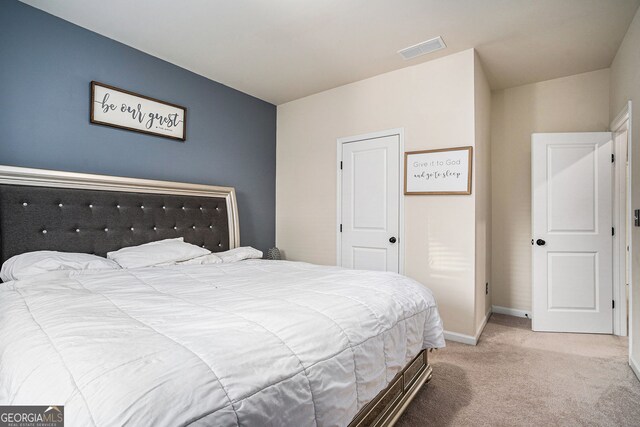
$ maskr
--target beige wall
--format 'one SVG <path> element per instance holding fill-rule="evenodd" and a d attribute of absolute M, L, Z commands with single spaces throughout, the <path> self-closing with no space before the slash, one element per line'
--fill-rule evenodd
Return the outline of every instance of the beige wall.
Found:
<path fill-rule="evenodd" d="M 530 140 L 532 132 L 559 132 L 606 131 L 609 127 L 609 69 L 601 70 L 498 91 L 492 92 L 491 133 L 492 206 L 492 304 L 529 312 L 531 308 L 531 154 Z"/>
<path fill-rule="evenodd" d="M 611 67 L 611 99 L 609 117 L 612 121 L 622 109 L 628 100 L 632 100 L 633 104 L 632 143 L 632 202 L 633 208 L 640 208 L 640 11 L 638 11 L 616 55 Z M 632 233 L 633 256 L 632 261 L 632 276 L 633 298 L 631 310 L 633 314 L 631 329 L 632 337 L 632 345 L 631 354 L 636 366 L 640 368 L 640 228 L 633 226 Z"/>
<path fill-rule="evenodd" d="M 288 259 L 336 265 L 336 142 L 338 138 L 395 128 L 405 128 L 405 151 L 456 146 L 474 145 L 476 130 L 474 112 L 474 50 L 469 50 L 340 87 L 278 106 L 277 125 L 276 240 Z M 468 196 L 405 196 L 405 273 L 432 289 L 438 301 L 446 330 L 468 335 L 475 335 L 475 194 Z"/>
<path fill-rule="evenodd" d="M 479 58 L 476 53 L 474 70 L 475 138 L 475 165 L 476 229 L 476 244 L 475 273 L 476 293 L 475 320 L 476 336 L 478 336 L 491 304 L 490 294 L 485 294 L 485 284 L 491 281 L 491 159 L 490 128 L 491 94 L 489 85 Z"/>

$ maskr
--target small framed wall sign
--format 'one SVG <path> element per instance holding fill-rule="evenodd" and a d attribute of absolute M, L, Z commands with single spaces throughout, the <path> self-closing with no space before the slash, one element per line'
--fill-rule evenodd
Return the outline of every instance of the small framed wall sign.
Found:
<path fill-rule="evenodd" d="M 186 140 L 186 108 L 101 83 L 92 81 L 91 90 L 90 123 L 114 127 L 184 141 Z"/>
<path fill-rule="evenodd" d="M 430 150 L 405 152 L 405 195 L 471 195 L 472 155 L 472 146 Z"/>

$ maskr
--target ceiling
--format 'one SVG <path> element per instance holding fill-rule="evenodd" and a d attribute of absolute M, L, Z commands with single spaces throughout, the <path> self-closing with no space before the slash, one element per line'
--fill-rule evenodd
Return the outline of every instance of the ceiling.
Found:
<path fill-rule="evenodd" d="M 640 2 L 640 0 L 314 0 L 62 0 L 21 0 L 26 3 L 81 26 L 219 82 L 272 103 L 278 104 L 379 74 L 430 60 L 473 47 L 477 49 L 492 89 L 500 89 L 609 67 Z M 395 52 L 401 49 L 439 35 L 449 47 L 443 50 L 406 61 Z"/>

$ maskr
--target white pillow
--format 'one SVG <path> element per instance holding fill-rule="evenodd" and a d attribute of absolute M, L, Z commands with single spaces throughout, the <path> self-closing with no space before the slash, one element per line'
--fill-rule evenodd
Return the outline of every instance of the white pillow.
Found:
<path fill-rule="evenodd" d="M 3 281 L 18 280 L 44 273 L 53 271 L 66 270 L 101 270 L 120 269 L 119 265 L 113 261 L 94 255 L 82 253 L 71 253 L 52 251 L 35 251 L 14 256 L 3 263 L 0 272 L 0 277 Z"/>
<path fill-rule="evenodd" d="M 223 263 L 229 263 L 236 262 L 247 259 L 261 259 L 263 255 L 262 252 L 252 247 L 248 246 L 246 247 L 241 247 L 222 252 L 218 252 L 214 254 L 221 258 Z"/>
<path fill-rule="evenodd" d="M 181 238 L 167 239 L 130 247 L 123 248 L 119 250 L 107 253 L 107 258 L 111 259 L 118 263 L 122 268 L 137 268 L 182 261 L 194 258 L 211 253 L 209 250 L 184 242 L 184 238 L 180 237 Z"/>
<path fill-rule="evenodd" d="M 184 261 L 178 262 L 178 264 L 183 265 L 197 265 L 214 264 L 218 264 L 224 261 L 214 253 L 211 253 L 206 255 L 191 259 Z"/>

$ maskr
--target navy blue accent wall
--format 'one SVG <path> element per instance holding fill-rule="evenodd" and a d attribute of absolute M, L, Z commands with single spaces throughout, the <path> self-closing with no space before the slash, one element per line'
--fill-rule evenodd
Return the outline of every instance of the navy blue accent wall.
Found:
<path fill-rule="evenodd" d="M 241 244 L 254 246 L 263 250 L 275 244 L 275 161 L 276 106 L 198 75 L 14 0 L 0 0 L 0 164 L 29 167 L 231 186 L 236 188 L 239 205 Z M 187 141 L 183 143 L 169 139 L 89 124 L 90 83 L 94 80 L 187 107 Z"/>

